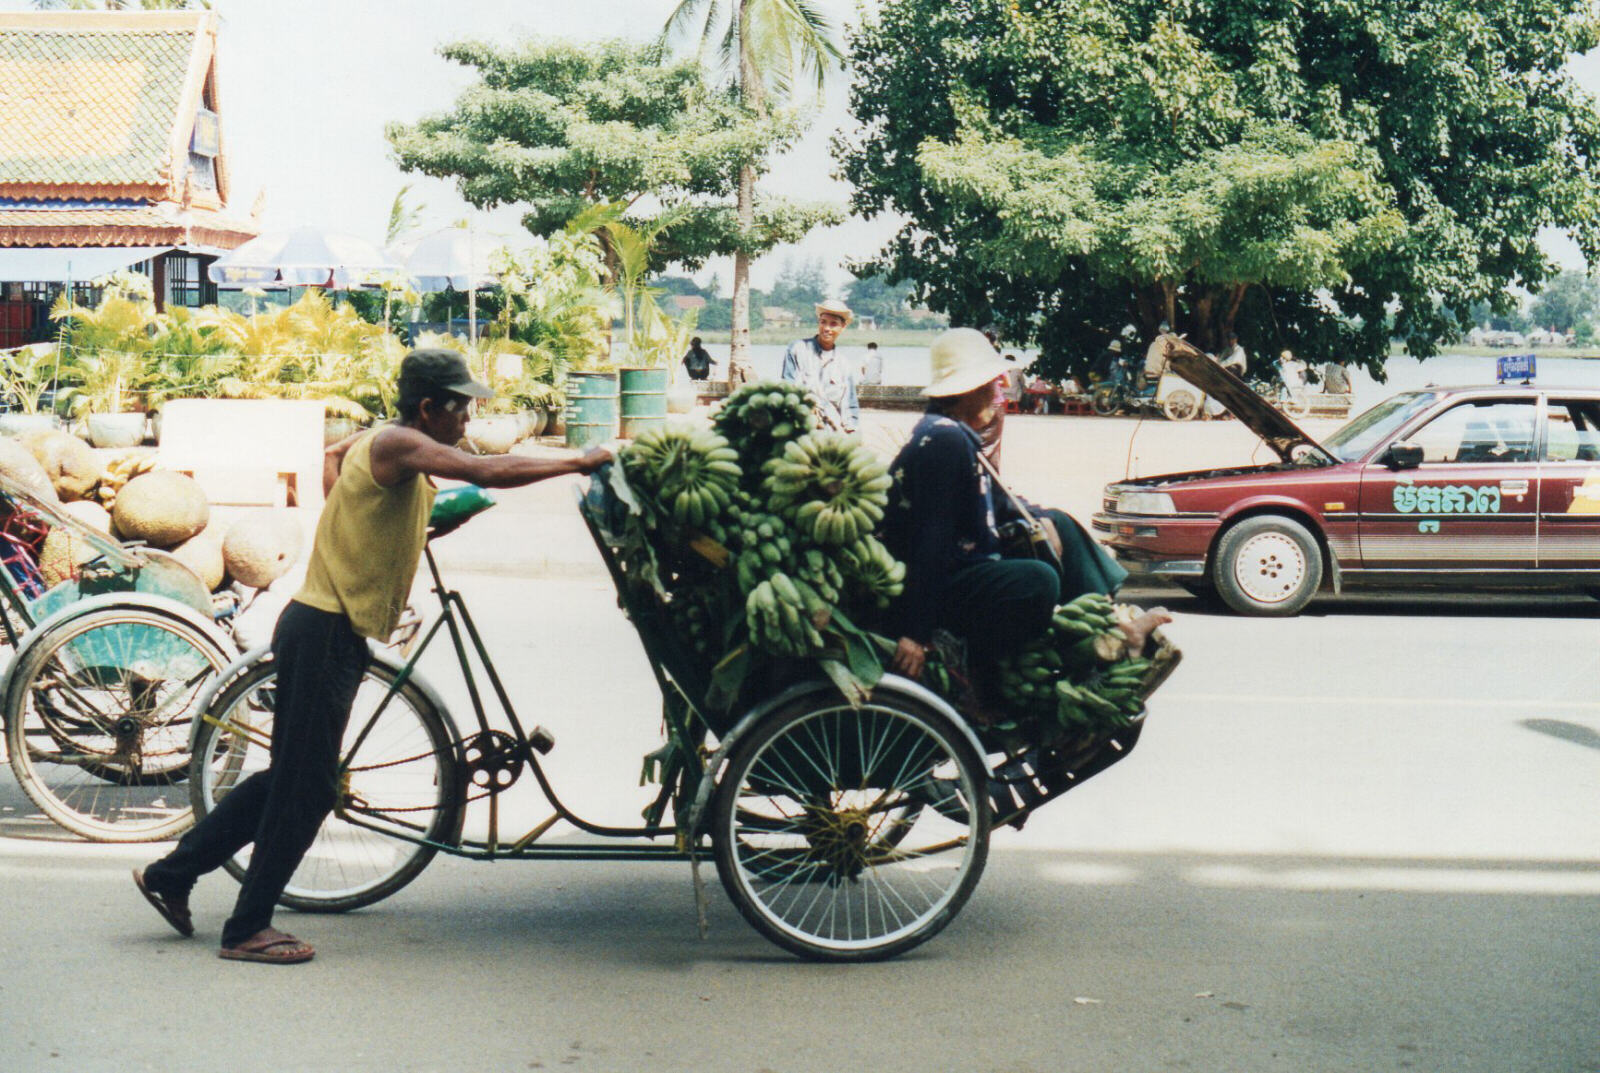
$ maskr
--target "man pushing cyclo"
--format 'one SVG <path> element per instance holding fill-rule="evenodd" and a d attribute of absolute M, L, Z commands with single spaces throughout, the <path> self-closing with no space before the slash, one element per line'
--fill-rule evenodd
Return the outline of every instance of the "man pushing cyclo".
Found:
<path fill-rule="evenodd" d="M 493 397 L 492 390 L 473 380 L 462 357 L 449 350 L 417 350 L 404 357 L 398 377 L 398 421 L 333 444 L 325 454 L 324 489 L 326 495 L 304 584 L 282 613 L 271 642 L 278 671 L 270 766 L 237 785 L 164 857 L 132 875 L 137 887 L 168 923 L 186 937 L 195 933 L 188 897 L 199 877 L 220 867 L 247 845 L 254 846 L 235 906 L 222 931 L 219 955 L 225 959 L 282 964 L 307 961 L 315 955 L 312 946 L 271 926 L 273 909 L 337 799 L 340 743 L 368 660 L 367 640 L 387 641 L 405 608 L 428 530 L 437 477 L 502 488 L 520 487 L 560 475 L 592 473 L 613 456 L 603 448 L 560 459 L 470 455 L 456 448 L 477 399 Z"/>

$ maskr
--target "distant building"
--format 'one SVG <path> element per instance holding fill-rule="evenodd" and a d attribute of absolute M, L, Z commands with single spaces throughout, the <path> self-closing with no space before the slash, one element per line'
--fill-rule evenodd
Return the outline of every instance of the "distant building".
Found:
<path fill-rule="evenodd" d="M 674 308 L 681 312 L 704 309 L 707 303 L 704 297 L 696 295 L 675 295 L 670 299 Z"/>
<path fill-rule="evenodd" d="M 766 306 L 761 309 L 763 325 L 773 327 L 787 327 L 795 325 L 799 322 L 798 316 L 787 308 L 771 306 Z"/>
<path fill-rule="evenodd" d="M 197 306 L 216 300 L 205 269 L 218 255 L 255 237 L 256 226 L 231 215 L 216 77 L 217 16 L 209 11 L 155 12 L 43 12 L 0 14 L 0 348 L 53 338 L 47 311 L 69 284 L 77 301 L 98 301 L 93 280 L 130 267 L 151 276 L 157 306 Z"/>

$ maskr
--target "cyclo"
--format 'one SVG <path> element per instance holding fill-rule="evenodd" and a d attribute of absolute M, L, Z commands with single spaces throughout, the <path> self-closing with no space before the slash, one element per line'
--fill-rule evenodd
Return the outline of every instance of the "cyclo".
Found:
<path fill-rule="evenodd" d="M 577 503 L 662 690 L 666 743 L 646 760 L 659 768 L 661 790 L 637 828 L 590 823 L 563 804 L 539 758 L 554 744 L 551 732 L 520 720 L 461 595 L 445 585 L 430 543 L 423 556 L 441 610 L 400 650 L 375 646 L 345 737 L 340 798 L 280 901 L 301 911 L 345 911 L 372 904 L 403 888 L 440 852 L 476 859 L 696 861 L 709 851 L 728 896 L 751 925 L 776 944 L 803 957 L 827 961 L 871 961 L 900 954 L 942 931 L 969 898 L 985 867 L 990 831 L 997 822 L 1019 825 L 1035 810 L 1130 754 L 1145 718 L 1067 751 L 999 753 L 948 701 L 916 682 L 887 674 L 854 703 L 814 667 L 756 682 L 727 715 L 705 701 L 711 686 L 654 585 L 626 565 L 614 494 L 598 475 Z M 275 672 L 269 653 L 256 649 L 225 670 L 208 693 L 192 744 L 191 794 L 199 817 L 244 778 L 268 764 Z M 435 689 L 416 671 L 419 658 L 442 633 L 449 635 L 471 699 L 472 723 L 462 729 Z M 529 772 L 552 811 L 551 817 L 514 836 L 502 835 L 500 795 Z M 491 725 L 469 647 L 504 715 L 505 728 Z M 1015 788 L 1022 803 L 997 815 L 990 801 L 996 781 Z M 464 835 L 466 809 L 476 803 L 489 810 L 484 837 Z M 226 866 L 238 878 L 249 864 L 247 851 Z M 559 842 L 546 837 L 560 824 L 578 833 Z"/>
<path fill-rule="evenodd" d="M 167 552 L 119 543 L 8 477 L 0 476 L 0 633 L 13 652 L 0 683 L 8 760 L 20 787 L 44 816 L 77 835 L 97 841 L 132 842 L 174 838 L 190 825 L 191 813 L 181 784 L 190 770 L 189 743 L 203 688 L 239 651 L 223 619 L 233 608 L 217 601 L 190 569 Z"/>

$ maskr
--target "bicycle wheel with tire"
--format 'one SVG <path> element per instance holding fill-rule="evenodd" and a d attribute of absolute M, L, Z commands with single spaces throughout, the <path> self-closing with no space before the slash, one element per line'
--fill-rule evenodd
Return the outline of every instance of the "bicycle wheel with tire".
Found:
<path fill-rule="evenodd" d="M 1162 412 L 1168 420 L 1177 421 L 1193 420 L 1201 413 L 1202 404 L 1194 391 L 1182 388 L 1171 390 L 1161 404 Z"/>
<path fill-rule="evenodd" d="M 371 663 L 358 689 L 344 739 L 341 787 L 335 811 L 327 817 L 284 892 L 279 904 L 307 912 L 341 912 L 372 904 L 400 890 L 424 869 L 440 844 L 451 844 L 460 832 L 462 809 L 461 775 L 454 756 L 454 731 L 448 720 L 412 682 L 390 694 L 397 674 L 385 664 Z M 195 746 L 190 781 L 195 816 L 202 819 L 234 786 L 269 767 L 277 669 L 270 658 L 247 670 L 218 696 L 206 714 Z M 235 878 L 242 878 L 250 860 L 248 846 L 224 865 Z"/>
<path fill-rule="evenodd" d="M 1112 385 L 1101 385 L 1092 392 L 1090 399 L 1091 410 L 1098 416 L 1110 416 L 1116 413 L 1121 409 L 1123 402 L 1123 393 Z"/>
<path fill-rule="evenodd" d="M 53 822 L 87 839 L 108 842 L 139 842 L 172 838 L 190 826 L 192 815 L 184 792 L 173 788 L 188 775 L 190 734 L 204 686 L 232 658 L 209 633 L 179 615 L 159 608 L 116 606 L 88 611 L 50 628 L 19 651 L 5 704 L 5 733 L 10 765 L 23 791 Z"/>
<path fill-rule="evenodd" d="M 835 695 L 803 698 L 767 716 L 735 748 L 719 783 L 711 830 L 719 875 L 731 900 L 754 927 L 774 943 L 805 958 L 829 961 L 866 961 L 895 957 L 934 936 L 954 918 L 977 884 L 985 864 L 991 820 L 984 763 L 961 730 L 944 715 L 903 698 L 884 694 L 854 710 Z"/>

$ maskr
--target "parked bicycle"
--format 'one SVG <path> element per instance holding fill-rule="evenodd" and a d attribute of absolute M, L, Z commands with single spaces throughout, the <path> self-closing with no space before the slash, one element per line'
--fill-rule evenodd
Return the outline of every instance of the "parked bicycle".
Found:
<path fill-rule="evenodd" d="M 188 743 L 203 687 L 239 652 L 227 630 L 216 623 L 213 598 L 193 572 L 164 552 L 123 545 L 0 476 L 0 631 L 14 653 L 0 681 L 0 703 L 9 763 L 21 789 L 44 816 L 77 835 L 97 841 L 130 842 L 172 838 L 190 825 L 191 815 L 181 784 L 189 772 Z M 86 555 L 72 576 L 47 586 L 40 564 L 43 542 L 55 530 L 64 530 Z"/>

